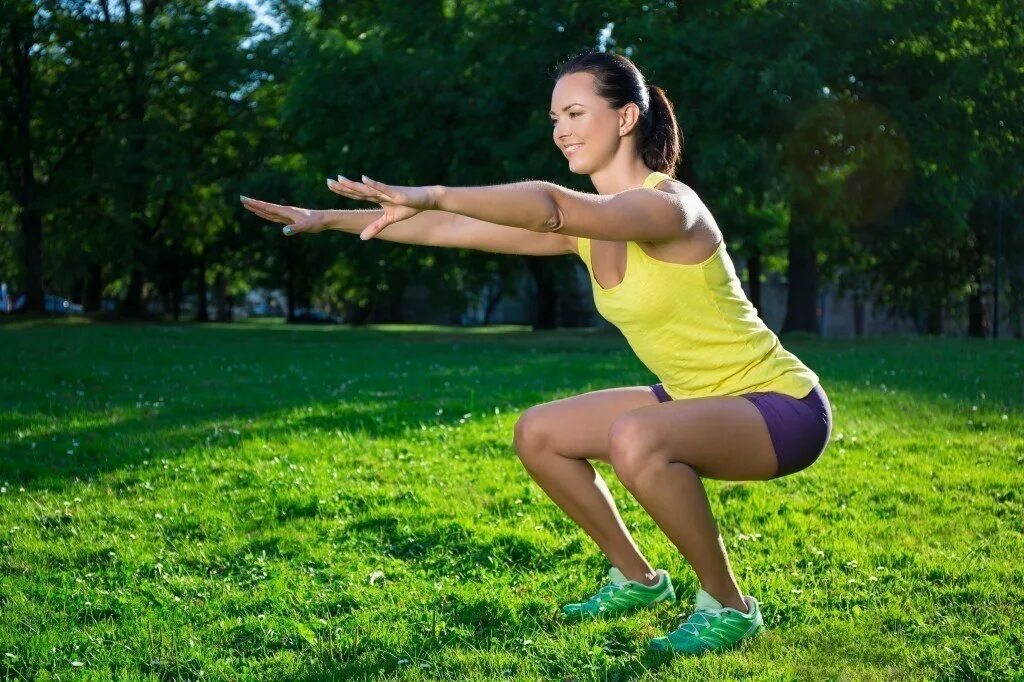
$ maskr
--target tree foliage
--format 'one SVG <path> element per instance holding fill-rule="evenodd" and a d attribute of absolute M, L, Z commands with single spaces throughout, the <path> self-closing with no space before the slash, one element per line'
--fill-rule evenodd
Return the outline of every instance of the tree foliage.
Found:
<path fill-rule="evenodd" d="M 557 62 L 596 45 L 629 55 L 674 101 L 686 142 L 679 176 L 698 190 L 719 219 L 734 252 L 746 261 L 755 304 L 762 271 L 781 269 L 791 285 L 785 328 L 815 330 L 817 290 L 826 282 L 920 320 L 922 331 L 942 331 L 944 318 L 967 319 L 971 333 L 985 335 L 996 249 L 1003 260 L 1003 301 L 1020 308 L 1019 210 L 1024 182 L 1024 25 L 1017 2 L 981 0 L 934 3 L 923 0 L 656 2 L 434 1 L 410 11 L 405 3 L 284 2 L 273 5 L 274 31 L 245 5 L 173 0 L 9 0 L 0 8 L 0 135 L 0 253 L 2 273 L 40 309 L 42 291 L 57 291 L 98 309 L 101 294 L 119 298 L 123 313 L 144 314 L 147 300 L 161 298 L 176 317 L 187 294 L 197 294 L 200 320 L 210 301 L 223 317 L 233 297 L 254 286 L 282 287 L 293 307 L 314 303 L 345 311 L 351 321 L 401 320 L 403 293 L 415 283 L 427 283 L 439 303 L 457 312 L 480 295 L 530 277 L 538 293 L 537 326 L 554 326 L 557 297 L 588 296 L 570 287 L 573 258 L 530 259 L 463 250 L 432 249 L 333 234 L 313 239 L 288 239 L 238 206 L 238 194 L 318 208 L 362 208 L 327 192 L 325 177 L 364 173 L 395 183 L 473 185 L 541 178 L 590 192 L 586 178 L 572 176 L 551 140 L 546 113 Z"/>

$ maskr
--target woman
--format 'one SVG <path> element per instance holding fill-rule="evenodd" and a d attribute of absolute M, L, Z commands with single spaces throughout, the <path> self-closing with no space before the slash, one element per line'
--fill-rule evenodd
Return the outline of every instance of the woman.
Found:
<path fill-rule="evenodd" d="M 495 252 L 541 255 L 578 254 L 589 271 L 597 311 L 619 328 L 641 361 L 661 380 L 654 385 L 603 389 L 530 407 L 516 423 L 514 445 L 526 469 L 549 496 L 594 539 L 611 564 L 607 583 L 587 600 L 562 607 L 568 617 L 612 615 L 676 599 L 669 573 L 651 567 L 626 529 L 605 484 L 588 460 L 604 459 L 691 565 L 700 581 L 694 612 L 679 628 L 650 642 L 654 648 L 693 654 L 730 647 L 759 632 L 763 623 L 758 601 L 738 587 L 700 478 L 766 480 L 800 471 L 818 458 L 831 434 L 831 408 L 814 372 L 783 348 L 746 299 L 714 218 L 691 188 L 671 177 L 681 152 L 681 138 L 672 107 L 662 89 L 648 85 L 633 63 L 621 55 L 590 51 L 564 63 L 558 73 L 550 102 L 553 138 L 574 173 L 588 174 L 599 194 L 581 193 L 539 180 L 483 187 L 399 187 L 367 178 L 328 180 L 329 189 L 347 197 L 380 203 L 382 211 L 312 211 L 242 198 L 247 209 L 269 219 L 289 223 L 284 234 L 336 229 L 408 243 L 477 248 Z"/>

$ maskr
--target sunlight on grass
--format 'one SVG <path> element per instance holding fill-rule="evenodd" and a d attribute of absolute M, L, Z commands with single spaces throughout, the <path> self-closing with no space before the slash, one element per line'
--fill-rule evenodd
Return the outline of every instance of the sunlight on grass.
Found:
<path fill-rule="evenodd" d="M 797 475 L 766 483 L 705 482 L 742 589 L 762 600 L 766 631 L 736 651 L 697 659 L 659 658 L 647 650 L 647 639 L 671 629 L 690 608 L 697 585 L 689 568 L 604 464 L 598 464 L 649 559 L 672 572 L 681 602 L 609 621 L 565 625 L 556 616 L 560 604 L 592 594 L 608 567 L 597 549 L 525 474 L 511 446 L 514 421 L 529 405 L 589 390 L 654 382 L 617 335 L 586 330 L 533 334 L 521 327 L 469 329 L 404 325 L 296 327 L 262 321 L 235 325 L 78 325 L 61 321 L 0 329 L 6 360 L 0 375 L 0 668 L 5 678 L 70 677 L 286 679 L 717 679 L 730 677 L 875 679 L 1015 677 L 1022 648 L 1024 465 L 1024 352 L 1020 343 L 954 339 L 783 340 L 821 376 L 835 407 L 833 440 L 818 463 Z"/>

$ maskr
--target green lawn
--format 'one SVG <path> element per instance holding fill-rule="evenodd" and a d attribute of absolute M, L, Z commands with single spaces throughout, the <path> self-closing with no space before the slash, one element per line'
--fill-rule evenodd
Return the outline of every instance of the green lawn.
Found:
<path fill-rule="evenodd" d="M 670 629 L 687 613 L 697 587 L 692 572 L 604 464 L 599 465 L 651 562 L 672 571 L 681 602 L 616 620 L 568 625 L 555 617 L 560 603 L 592 594 L 608 568 L 594 545 L 552 504 L 523 470 L 510 443 L 517 415 L 532 404 L 599 388 L 654 382 L 620 337 L 591 331 L 528 332 L 524 329 L 286 327 L 280 324 L 110 325 L 70 322 L 5 324 L 0 329 L 0 674 L 4 679 L 365 679 L 819 679 L 1022 678 L 1024 582 L 1024 344 L 966 339 L 782 340 L 821 376 L 834 408 L 833 442 L 812 468 L 774 482 L 705 482 L 742 588 L 761 600 L 767 630 L 734 652 L 692 659 L 649 654 L 647 639 Z"/>

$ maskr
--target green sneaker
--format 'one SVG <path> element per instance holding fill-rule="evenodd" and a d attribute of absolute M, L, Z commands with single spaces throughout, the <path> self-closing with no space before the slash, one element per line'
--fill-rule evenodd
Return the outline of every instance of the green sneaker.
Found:
<path fill-rule="evenodd" d="M 660 569 L 655 572 L 659 575 L 659 582 L 649 587 L 639 582 L 628 580 L 616 567 L 611 567 L 608 573 L 609 582 L 596 593 L 584 602 L 567 604 L 561 609 L 565 616 L 583 618 L 615 615 L 665 601 L 675 601 L 676 595 L 668 573 Z"/>
<path fill-rule="evenodd" d="M 763 621 L 758 602 L 751 596 L 744 596 L 749 612 L 743 613 L 733 608 L 725 607 L 702 588 L 696 595 L 696 610 L 680 627 L 665 636 L 651 639 L 651 647 L 656 650 L 671 651 L 683 654 L 697 654 L 707 651 L 717 651 L 732 647 L 744 639 L 755 635 L 762 629 Z"/>

